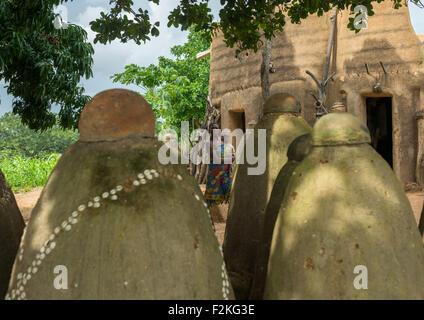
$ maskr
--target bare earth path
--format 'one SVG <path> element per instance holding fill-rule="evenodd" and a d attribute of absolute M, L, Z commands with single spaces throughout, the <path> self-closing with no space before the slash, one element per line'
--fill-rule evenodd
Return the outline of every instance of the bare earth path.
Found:
<path fill-rule="evenodd" d="M 43 188 L 41 187 L 37 187 L 29 192 L 20 194 L 15 194 L 15 197 L 19 208 L 21 212 L 25 222 L 27 222 L 28 221 L 32 210 L 35 206 L 37 202 Z"/>
<path fill-rule="evenodd" d="M 24 218 L 25 222 L 27 222 L 30 216 L 32 210 L 36 204 L 41 193 L 43 187 L 39 187 L 29 192 L 22 194 L 16 194 L 15 196 L 19 207 L 21 211 Z M 222 205 L 212 208 L 211 211 L 212 217 L 215 223 L 215 227 L 219 242 L 222 244 L 224 237 L 225 230 L 225 226 L 227 215 L 228 205 Z M 424 192 L 411 192 L 406 194 L 407 195 L 412 207 L 418 225 L 418 223 L 423 205 L 424 197 Z M 201 186 L 202 190 L 204 190 L 204 186 Z"/>
<path fill-rule="evenodd" d="M 418 225 L 421 214 L 421 213 L 423 206 L 424 196 L 424 192 L 410 192 L 412 193 L 407 193 L 408 198 L 411 204 L 417 223 Z"/>

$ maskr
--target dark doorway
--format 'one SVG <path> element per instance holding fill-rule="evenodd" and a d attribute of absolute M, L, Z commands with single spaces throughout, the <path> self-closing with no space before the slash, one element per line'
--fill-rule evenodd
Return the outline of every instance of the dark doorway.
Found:
<path fill-rule="evenodd" d="M 374 148 L 388 163 L 393 168 L 393 151 L 392 128 L 392 98 L 388 97 L 383 98 L 366 98 L 367 119 L 367 123 L 371 136 L 371 144 Z"/>
<path fill-rule="evenodd" d="M 242 124 L 241 122 L 242 126 L 241 128 L 245 134 L 246 130 L 246 121 L 245 112 L 242 112 L 241 114 L 241 118 Z"/>
<path fill-rule="evenodd" d="M 245 131 L 246 133 L 246 121 L 245 112 L 243 111 L 230 111 L 231 127 L 232 130 L 237 129 L 242 129 L 244 133 Z"/>

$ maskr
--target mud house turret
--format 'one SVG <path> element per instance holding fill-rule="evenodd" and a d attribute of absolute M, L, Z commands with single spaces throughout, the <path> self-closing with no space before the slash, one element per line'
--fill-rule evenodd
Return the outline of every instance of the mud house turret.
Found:
<path fill-rule="evenodd" d="M 368 27 L 357 33 L 347 28 L 351 14 L 346 10 L 339 10 L 337 15 L 333 49 L 330 64 L 329 74 L 336 72 L 335 77 L 328 84 L 326 106 L 341 102 L 346 106 L 347 112 L 357 115 L 370 130 L 372 138 L 371 144 L 392 167 L 397 177 L 404 183 L 414 181 L 424 185 L 424 35 L 416 35 L 410 20 L 409 9 L 406 5 L 395 11 L 392 1 L 385 1 L 374 6 L 375 15 L 368 17 Z M 308 69 L 320 80 L 323 76 L 331 25 L 331 11 L 321 16 L 310 16 L 299 24 L 287 23 L 284 30 L 273 39 L 271 59 L 275 72 L 270 74 L 270 95 L 283 92 L 293 96 L 301 103 L 303 116 L 312 126 L 316 120 L 315 100 L 312 94 L 317 95 L 317 88 L 312 78 L 305 73 Z M 218 34 L 213 41 L 211 49 L 211 74 L 210 79 L 212 103 L 222 111 L 222 128 L 234 129 L 239 128 L 246 129 L 248 122 L 257 121 L 262 115 L 263 99 L 261 81 L 262 52 L 243 54 L 241 62 L 235 55 L 235 49 L 227 48 L 224 43 L 222 34 Z"/>

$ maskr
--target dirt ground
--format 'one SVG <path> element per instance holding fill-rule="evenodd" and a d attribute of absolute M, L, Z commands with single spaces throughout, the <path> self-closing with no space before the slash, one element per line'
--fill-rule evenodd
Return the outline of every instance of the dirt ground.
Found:
<path fill-rule="evenodd" d="M 14 194 L 19 208 L 21 212 L 25 222 L 27 222 L 28 221 L 32 210 L 35 206 L 37 202 L 43 188 L 42 187 L 38 187 L 27 193 L 18 194 Z"/>
<path fill-rule="evenodd" d="M 30 216 L 32 210 L 38 200 L 42 190 L 41 186 L 29 192 L 22 194 L 16 194 L 15 196 L 19 207 L 21 211 L 25 221 L 27 222 Z M 226 220 L 227 218 L 228 205 L 224 204 L 213 208 L 211 210 L 212 217 L 214 221 L 216 231 L 220 244 L 222 244 L 224 237 Z M 407 195 L 412 207 L 418 225 L 423 205 L 424 197 L 424 192 L 408 192 Z M 201 186 L 202 191 L 204 190 L 204 186 Z"/>
<path fill-rule="evenodd" d="M 418 225 L 419 222 L 423 206 L 424 196 L 424 192 L 411 192 L 406 194 L 411 204 L 411 205 Z"/>

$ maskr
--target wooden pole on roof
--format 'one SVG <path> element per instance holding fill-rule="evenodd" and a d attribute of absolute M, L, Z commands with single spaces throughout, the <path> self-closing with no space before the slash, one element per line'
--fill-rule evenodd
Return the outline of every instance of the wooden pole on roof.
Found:
<path fill-rule="evenodd" d="M 331 23 L 330 34 L 327 50 L 326 60 L 324 68 L 323 80 L 321 84 L 317 79 L 313 74 L 313 73 L 308 70 L 306 72 L 313 80 L 316 84 L 318 88 L 319 94 L 319 99 L 316 103 L 317 113 L 317 117 L 330 112 L 326 109 L 326 96 L 327 90 L 326 88 L 329 81 L 334 77 L 336 73 L 334 72 L 328 77 L 329 72 L 332 53 L 333 52 L 337 21 L 338 8 L 336 5 L 332 10 L 331 19 L 332 25 Z"/>
<path fill-rule="evenodd" d="M 323 82 L 325 82 L 328 78 L 331 57 L 334 45 L 335 36 L 335 32 L 337 24 L 337 21 L 338 7 L 336 6 L 332 8 L 331 21 L 330 35 L 328 43 L 326 60 L 323 77 Z"/>

